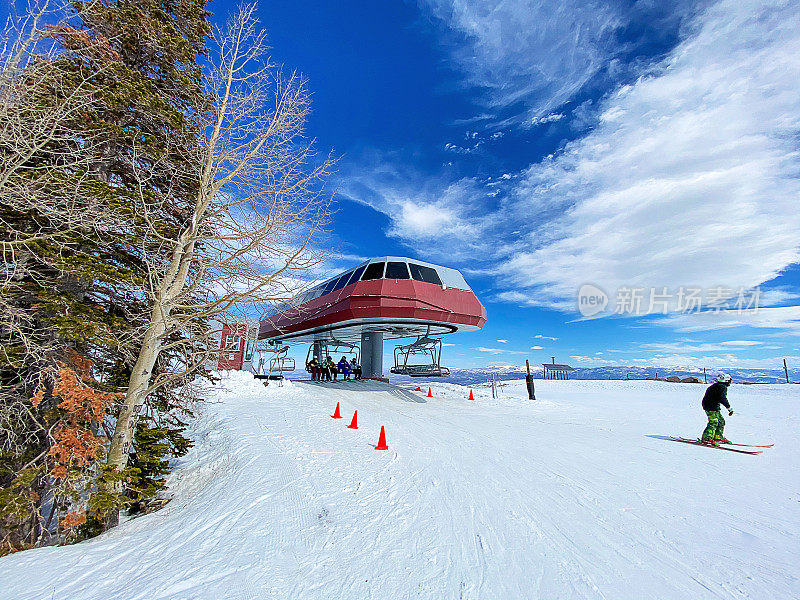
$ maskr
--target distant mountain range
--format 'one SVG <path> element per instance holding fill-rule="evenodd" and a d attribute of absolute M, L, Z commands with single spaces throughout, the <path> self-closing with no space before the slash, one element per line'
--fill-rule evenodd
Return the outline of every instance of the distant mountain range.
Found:
<path fill-rule="evenodd" d="M 683 378 L 693 376 L 703 381 L 703 369 L 664 368 L 652 367 L 628 367 L 606 366 L 604 367 L 578 368 L 570 375 L 570 379 L 595 380 L 644 379 L 655 377 L 663 379 L 672 376 Z M 450 368 L 451 376 L 440 380 L 461 385 L 472 385 L 485 382 L 493 375 L 502 380 L 525 379 L 525 367 L 494 366 L 480 368 L 464 369 Z M 726 368 L 721 370 L 731 375 L 735 382 L 762 383 L 784 383 L 786 379 L 783 369 L 750 369 Z M 408 383 L 419 380 L 404 376 L 390 375 L 390 380 L 394 383 Z M 308 373 L 301 369 L 287 374 L 289 379 L 304 379 L 309 377 Z M 789 369 L 790 382 L 800 382 L 800 369 Z M 710 369 L 706 371 L 709 384 L 715 379 L 718 370 Z M 531 368 L 535 379 L 542 379 L 542 367 Z"/>
<path fill-rule="evenodd" d="M 693 376 L 703 381 L 703 369 L 660 368 L 654 367 L 625 367 L 607 366 L 605 367 L 579 368 L 570 375 L 570 379 L 597 380 L 646 379 L 650 377 L 664 378 L 672 376 L 683 378 Z M 485 382 L 494 374 L 499 379 L 506 380 L 525 379 L 525 367 L 486 367 L 484 368 L 462 369 L 450 368 L 451 376 L 445 380 L 454 383 L 465 385 Z M 782 383 L 786 381 L 784 371 L 780 369 L 747 369 L 727 368 L 722 370 L 731 375 L 735 382 L 764 383 Z M 790 381 L 800 381 L 800 369 L 789 369 Z M 707 379 L 710 384 L 716 376 L 718 370 L 707 370 Z M 411 378 L 392 375 L 390 379 L 397 382 L 411 381 Z M 542 368 L 531 369 L 535 379 L 542 379 Z"/>

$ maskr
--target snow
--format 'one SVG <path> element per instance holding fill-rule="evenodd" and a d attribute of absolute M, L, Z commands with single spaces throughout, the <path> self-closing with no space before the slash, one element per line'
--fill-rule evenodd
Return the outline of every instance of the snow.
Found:
<path fill-rule="evenodd" d="M 0 559 L 0 596 L 3 600 L 376 599 L 726 599 L 794 599 L 800 597 L 800 489 L 797 475 L 800 385 L 731 386 L 729 396 L 736 413 L 728 419 L 727 437 L 746 443 L 776 443 L 759 457 L 669 442 L 659 435 L 698 436 L 706 423 L 699 402 L 704 386 L 646 381 L 536 381 L 537 402 L 528 402 L 523 381 L 508 382 L 495 400 L 487 388 L 475 388 L 476 402 L 467 401 L 469 388 L 440 382 L 430 384 L 434 397 L 394 386 L 364 381 L 321 385 L 295 382 L 266 388 L 246 373 L 230 373 L 211 393 L 194 427 L 196 447 L 179 462 L 170 482 L 174 498 L 162 511 L 129 520 L 98 538 L 72 546 L 25 551 Z M 385 424 L 390 451 L 375 451 L 380 426 Z M 356 408 L 359 430 L 345 428 Z M 339 400 L 344 420 L 329 418 Z"/>

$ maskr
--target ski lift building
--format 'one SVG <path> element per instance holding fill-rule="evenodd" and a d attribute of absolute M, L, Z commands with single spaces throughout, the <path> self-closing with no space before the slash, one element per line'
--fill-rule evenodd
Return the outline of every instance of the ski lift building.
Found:
<path fill-rule="evenodd" d="M 283 379 L 283 373 L 295 370 L 295 360 L 287 355 L 288 347 L 257 340 L 258 321 L 251 319 L 241 319 L 214 323 L 212 336 L 214 351 L 214 359 L 207 362 L 207 368 L 220 370 L 250 371 L 257 379 Z"/>
<path fill-rule="evenodd" d="M 261 321 L 258 338 L 275 343 L 309 343 L 314 345 L 313 354 L 321 357 L 325 345 L 360 343 L 363 378 L 379 378 L 383 376 L 383 339 L 417 337 L 419 343 L 412 348 L 406 348 L 407 353 L 423 349 L 427 355 L 429 347 L 442 344 L 437 337 L 451 332 L 479 330 L 486 322 L 486 311 L 460 272 L 454 269 L 404 257 L 385 256 L 371 259 L 320 284 L 281 307 L 272 315 Z M 420 376 L 424 374 L 397 362 L 392 372 Z M 423 370 L 425 375 L 443 375 L 446 370 L 435 364 Z M 438 361 L 435 347 L 430 355 Z"/>
<path fill-rule="evenodd" d="M 222 370 L 242 370 L 245 359 L 246 348 L 248 333 L 248 328 L 246 323 L 223 323 L 220 334 L 219 356 L 217 365 L 217 369 Z"/>
<path fill-rule="evenodd" d="M 551 363 L 543 363 L 543 378 L 545 379 L 568 380 L 571 373 L 575 371 L 574 367 L 564 364 L 556 364 L 553 358 Z"/>

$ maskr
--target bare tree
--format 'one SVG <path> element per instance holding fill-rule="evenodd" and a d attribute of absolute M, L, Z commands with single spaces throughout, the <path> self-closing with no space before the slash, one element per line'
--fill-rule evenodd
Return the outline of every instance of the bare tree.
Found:
<path fill-rule="evenodd" d="M 156 216 L 160 211 L 143 192 L 138 201 L 138 216 L 147 226 L 148 285 L 147 292 L 152 308 L 109 450 L 107 463 L 119 472 L 125 468 L 137 421 L 149 394 L 200 369 L 208 355 L 206 321 L 223 318 L 246 305 L 264 306 L 289 298 L 295 278 L 319 262 L 321 256 L 310 244 L 327 220 L 329 203 L 323 184 L 332 167 L 332 158 L 316 156 L 312 142 L 304 138 L 304 127 L 311 107 L 304 79 L 295 73 L 286 75 L 267 58 L 266 36 L 255 19 L 255 5 L 245 5 L 230 20 L 223 31 L 214 31 L 212 56 L 206 77 L 207 105 L 197 107 L 199 138 L 196 159 L 199 187 L 189 219 L 176 238 L 163 236 Z M 154 376 L 154 369 L 164 352 L 185 348 L 175 372 Z M 149 172 L 142 168 L 138 174 L 145 190 Z"/>
<path fill-rule="evenodd" d="M 0 223 L 3 236 L 0 240 L 4 271 L 0 285 L 8 282 L 18 264 L 15 258 L 15 250 L 40 241 L 66 239 L 106 220 L 109 214 L 101 207 L 87 204 L 78 190 L 88 178 L 92 150 L 98 142 L 84 131 L 79 136 L 68 125 L 91 107 L 94 101 L 86 86 L 73 80 L 66 84 L 59 65 L 53 59 L 57 49 L 49 40 L 53 19 L 59 13 L 45 0 L 22 18 L 9 20 L 6 26 L 4 42 L 0 54 L 0 195 L 4 208 Z M 33 211 L 42 216 L 42 222 L 58 222 L 58 228 L 19 229 L 6 215 L 16 213 L 27 213 Z M 46 151 L 48 163 L 36 164 L 36 157 Z M 78 177 L 65 178 L 64 171 Z M 17 176 L 24 170 L 26 177 Z"/>

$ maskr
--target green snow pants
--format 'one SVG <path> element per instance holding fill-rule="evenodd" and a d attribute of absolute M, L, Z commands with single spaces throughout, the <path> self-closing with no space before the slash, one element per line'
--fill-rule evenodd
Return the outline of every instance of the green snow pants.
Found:
<path fill-rule="evenodd" d="M 702 435 L 702 441 L 714 440 L 722 439 L 725 425 L 725 421 L 720 411 L 706 411 L 708 418 L 708 423 Z"/>

